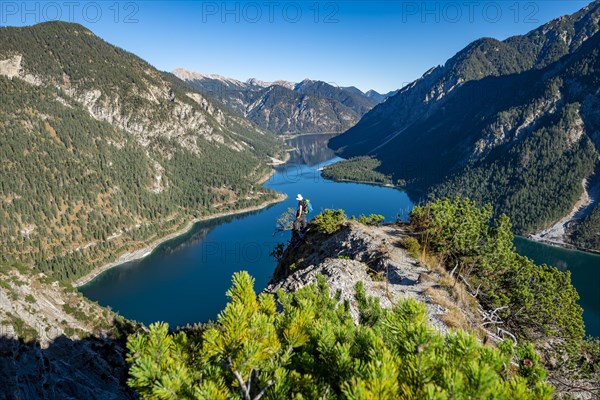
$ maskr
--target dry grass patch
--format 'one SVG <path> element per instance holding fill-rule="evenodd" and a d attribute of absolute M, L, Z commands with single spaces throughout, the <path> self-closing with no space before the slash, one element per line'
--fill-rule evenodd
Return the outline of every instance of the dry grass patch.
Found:
<path fill-rule="evenodd" d="M 448 312 L 442 316 L 442 320 L 447 326 L 451 328 L 467 330 L 467 329 L 471 329 L 470 323 L 465 316 L 459 309 L 455 307 L 448 310 Z"/>
<path fill-rule="evenodd" d="M 429 288 L 425 292 L 430 298 L 432 303 L 438 304 L 446 309 L 447 311 L 441 318 L 446 325 L 451 328 L 467 330 L 474 330 L 468 318 L 458 306 L 455 300 L 452 299 L 450 294 L 445 289 Z"/>
<path fill-rule="evenodd" d="M 418 258 L 421 264 L 433 272 L 440 274 L 442 276 L 447 276 L 449 275 L 445 268 L 439 260 L 435 255 L 428 254 L 423 252 Z"/>
<path fill-rule="evenodd" d="M 466 315 L 471 322 L 471 328 L 476 327 L 481 322 L 478 311 L 479 303 L 475 297 L 468 292 L 464 284 L 455 278 L 450 276 L 450 274 L 436 256 L 422 253 L 420 262 L 433 273 L 437 275 L 437 283 L 443 289 L 450 301 L 462 311 L 462 314 Z M 422 274 L 421 279 L 426 276 L 426 279 L 432 281 L 436 280 L 433 276 L 429 276 Z"/>

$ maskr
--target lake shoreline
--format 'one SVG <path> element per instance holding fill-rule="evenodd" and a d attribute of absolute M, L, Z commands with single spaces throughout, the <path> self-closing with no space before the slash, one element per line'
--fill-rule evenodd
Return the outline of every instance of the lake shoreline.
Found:
<path fill-rule="evenodd" d="M 203 217 L 193 219 L 187 223 L 185 227 L 164 237 L 156 240 L 149 245 L 143 248 L 122 254 L 114 261 L 94 269 L 82 277 L 73 282 L 72 286 L 76 288 L 86 285 L 103 273 L 113 268 L 126 263 L 142 259 L 148 256 L 160 245 L 170 240 L 183 235 L 190 231 L 196 223 L 213 219 L 255 211 L 262 209 L 270 205 L 281 202 L 286 200 L 288 196 L 282 193 L 278 193 L 277 198 L 266 201 L 256 206 L 248 207 L 242 209 L 219 213 Z M 274 170 L 263 179 L 266 181 L 273 175 Z"/>
<path fill-rule="evenodd" d="M 321 175 L 323 178 L 329 180 L 340 183 L 355 183 L 364 184 L 382 187 L 390 188 L 399 189 L 404 191 L 404 187 L 396 185 L 394 185 L 390 183 L 383 183 L 367 181 L 356 180 L 348 179 L 338 179 L 327 177 Z"/>
<path fill-rule="evenodd" d="M 556 241 L 539 236 L 536 232 L 535 234 L 530 234 L 526 236 L 520 236 L 526 239 L 539 243 L 559 248 L 578 251 L 595 255 L 600 255 L 600 250 L 590 249 L 571 244 L 563 241 Z M 337 179 L 326 177 L 328 178 L 322 177 L 335 182 L 344 183 L 356 183 L 365 184 L 382 187 L 392 188 L 406 191 L 406 187 L 390 184 L 385 184 L 374 182 L 364 181 L 349 179 Z"/>
<path fill-rule="evenodd" d="M 541 236 L 539 231 L 538 233 L 532 233 L 526 236 L 520 236 L 523 238 L 538 243 L 569 250 L 574 250 L 596 255 L 600 255 L 600 250 L 590 249 L 565 242 L 564 240 L 559 240 L 547 239 Z M 338 179 L 325 177 L 321 174 L 324 178 L 335 182 L 348 183 L 359 183 L 402 190 L 406 192 L 406 187 L 402 186 L 394 185 L 390 183 L 384 183 L 364 181 L 349 179 Z"/>
<path fill-rule="evenodd" d="M 270 205 L 283 201 L 287 199 L 287 195 L 283 193 L 277 193 L 277 198 L 266 201 L 256 206 L 248 207 L 238 210 L 234 210 L 193 219 L 187 223 L 185 227 L 159 239 L 156 240 L 149 245 L 140 249 L 126 252 L 117 257 L 115 261 L 108 263 L 94 269 L 72 283 L 73 287 L 77 288 L 91 282 L 97 277 L 110 269 L 129 262 L 139 260 L 144 258 L 151 254 L 158 246 L 170 240 L 183 235 L 190 231 L 196 223 L 222 217 L 245 213 L 262 209 Z M 269 172 L 256 181 L 258 185 L 264 185 L 277 171 L 272 167 Z M 284 159 L 280 160 L 284 165 L 290 158 L 289 153 L 285 151 Z"/>
<path fill-rule="evenodd" d="M 336 136 L 341 134 L 344 132 L 322 132 L 318 133 L 309 133 L 287 134 L 281 134 L 277 135 L 277 136 L 285 141 L 285 140 L 289 140 L 299 138 L 305 136 L 314 136 L 318 135 L 325 136 L 329 135 Z"/>
<path fill-rule="evenodd" d="M 95 280 L 79 289 L 85 295 L 103 305 L 109 305 L 127 318 L 149 323 L 159 320 L 166 321 L 172 326 L 182 326 L 200 321 L 214 320 L 227 302 L 223 293 L 229 288 L 232 273 L 242 268 L 251 271 L 256 280 L 256 287 L 263 288 L 273 276 L 274 261 L 269 252 L 273 246 L 263 248 L 260 244 L 277 242 L 273 237 L 273 220 L 285 212 L 296 193 L 306 194 L 317 208 L 342 208 L 350 215 L 377 213 L 383 215 L 387 221 L 395 221 L 400 213 L 403 219 L 414 205 L 407 191 L 392 189 L 376 183 L 362 184 L 351 182 L 346 184 L 322 178 L 319 169 L 340 159 L 327 152 L 314 150 L 324 146 L 325 138 L 290 140 L 289 145 L 299 149 L 291 154 L 296 174 L 290 178 L 285 167 L 276 167 L 274 176 L 265 185 L 269 190 L 286 193 L 288 200 L 261 211 L 243 216 L 232 221 L 216 220 L 211 225 L 210 235 L 196 235 L 197 230 L 204 230 L 204 223 L 198 225 L 188 234 L 157 248 L 152 255 L 139 262 L 130 263 Z M 531 258 L 538 264 L 552 265 L 561 270 L 571 270 L 571 279 L 581 298 L 579 303 L 584 309 L 586 333 L 598 335 L 599 307 L 594 284 L 600 271 L 596 268 L 598 255 L 565 249 L 555 246 L 549 247 L 525 236 L 515 236 L 515 244 L 521 255 Z M 257 182 L 262 181 L 269 170 L 264 169 L 255 175 Z M 164 266 L 177 267 L 168 273 L 169 279 L 165 279 Z M 220 247 L 211 248 L 205 243 L 215 243 Z M 161 305 L 153 309 L 148 304 Z M 203 304 L 199 309 L 192 304 Z"/>
<path fill-rule="evenodd" d="M 585 248 L 561 241 L 557 241 L 546 239 L 535 234 L 530 234 L 526 236 L 520 236 L 528 240 L 558 248 L 569 250 L 573 250 L 591 254 L 596 255 L 600 255 L 600 251 L 598 250 Z"/>

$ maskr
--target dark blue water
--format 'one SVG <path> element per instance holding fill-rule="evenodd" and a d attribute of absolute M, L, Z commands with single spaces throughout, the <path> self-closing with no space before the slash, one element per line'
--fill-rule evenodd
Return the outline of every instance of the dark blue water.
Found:
<path fill-rule="evenodd" d="M 180 326 L 188 323 L 213 321 L 226 302 L 225 292 L 230 286 L 232 273 L 245 269 L 256 279 L 255 288 L 260 291 L 266 286 L 277 264 L 270 254 L 277 243 L 286 242 L 290 236 L 281 234 L 274 235 L 277 218 L 290 207 L 294 208 L 297 203 L 294 199 L 298 193 L 311 200 L 314 208 L 314 215 L 326 208 L 343 208 L 349 216 L 375 212 L 384 215 L 387 221 L 395 221 L 398 216 L 406 218 L 413 205 L 405 193 L 391 188 L 349 183 L 337 183 L 322 179 L 319 170 L 325 165 L 338 161 L 326 148 L 326 137 L 319 137 L 319 141 L 305 137 L 294 139 L 291 144 L 304 147 L 301 152 L 294 153 L 290 163 L 280 169 L 265 185 L 289 196 L 287 200 L 257 212 L 197 223 L 189 233 L 161 245 L 148 257 L 109 270 L 81 289 L 86 296 L 117 311 L 124 316 L 147 324 L 157 321 L 166 321 L 172 326 Z"/>
<path fill-rule="evenodd" d="M 584 310 L 583 315 L 587 333 L 600 338 L 600 255 L 592 254 L 579 251 L 560 248 L 539 243 L 520 237 L 515 237 L 515 244 L 518 252 L 534 260 L 538 264 L 545 264 L 554 266 L 563 271 L 570 271 L 572 282 L 580 296 L 579 304 Z"/>
<path fill-rule="evenodd" d="M 123 316 L 149 324 L 156 321 L 166 321 L 172 326 L 214 320 L 226 302 L 225 292 L 230 286 L 232 273 L 245 269 L 256 279 L 255 290 L 262 290 L 268 282 L 276 264 L 270 253 L 277 243 L 286 243 L 290 236 L 281 234 L 274 235 L 277 218 L 289 208 L 297 206 L 294 197 L 299 193 L 310 199 L 315 209 L 313 215 L 326 208 L 342 208 L 349 215 L 376 213 L 384 215 L 388 222 L 399 218 L 406 219 L 413 205 L 406 193 L 395 189 L 361 184 L 331 182 L 321 177 L 320 170 L 323 166 L 340 160 L 326 147 L 327 136 L 300 136 L 289 143 L 297 148 L 288 164 L 280 169 L 265 185 L 288 196 L 288 200 L 256 212 L 197 223 L 189 233 L 161 245 L 147 258 L 109 270 L 81 289 L 86 296 L 117 311 Z M 600 281 L 600 256 L 547 246 L 518 237 L 515 242 L 519 252 L 533 259 L 538 263 L 546 263 L 571 272 L 573 281 L 581 296 L 580 304 L 583 308 L 587 332 L 600 337 L 600 295 L 598 289 Z"/>

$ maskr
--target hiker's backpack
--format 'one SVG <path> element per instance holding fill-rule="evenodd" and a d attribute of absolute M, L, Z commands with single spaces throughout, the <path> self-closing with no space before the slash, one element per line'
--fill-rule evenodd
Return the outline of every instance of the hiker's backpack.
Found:
<path fill-rule="evenodd" d="M 309 199 L 305 199 L 305 210 L 306 214 L 310 214 L 313 210 L 313 207 Z"/>

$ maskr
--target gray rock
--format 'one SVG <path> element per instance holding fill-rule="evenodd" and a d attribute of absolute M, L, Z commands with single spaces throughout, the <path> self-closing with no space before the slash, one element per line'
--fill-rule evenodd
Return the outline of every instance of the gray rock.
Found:
<path fill-rule="evenodd" d="M 352 222 L 347 224 L 339 232 L 328 236 L 308 231 L 303 240 L 292 241 L 286 250 L 265 293 L 275 293 L 280 289 L 288 292 L 292 292 L 317 281 L 317 275 L 326 276 L 332 297 L 339 290 L 341 302 L 348 301 L 353 319 L 358 323 L 359 313 L 355 298 L 355 286 L 357 282 L 363 282 L 366 295 L 378 298 L 382 307 L 390 308 L 403 299 L 411 297 L 425 303 L 428 311 L 429 322 L 443 334 L 448 333 L 448 326 L 440 319 L 448 310 L 430 301 L 424 290 L 436 285 L 435 279 L 421 280 L 420 275 L 432 273 L 408 254 L 398 243 L 407 233 L 404 228 L 394 225 L 371 227 Z M 295 269 L 290 271 L 291 264 L 295 264 Z"/>
<path fill-rule="evenodd" d="M 86 299 L 79 292 L 70 292 L 58 284 L 45 282 L 42 275 L 26 275 L 16 270 L 0 273 L 0 368 L 0 399 L 126 399 L 135 398 L 135 394 L 128 387 L 126 383 L 128 369 L 125 360 L 125 348 L 122 342 L 111 338 L 112 329 L 99 327 L 119 326 L 113 313 Z"/>

